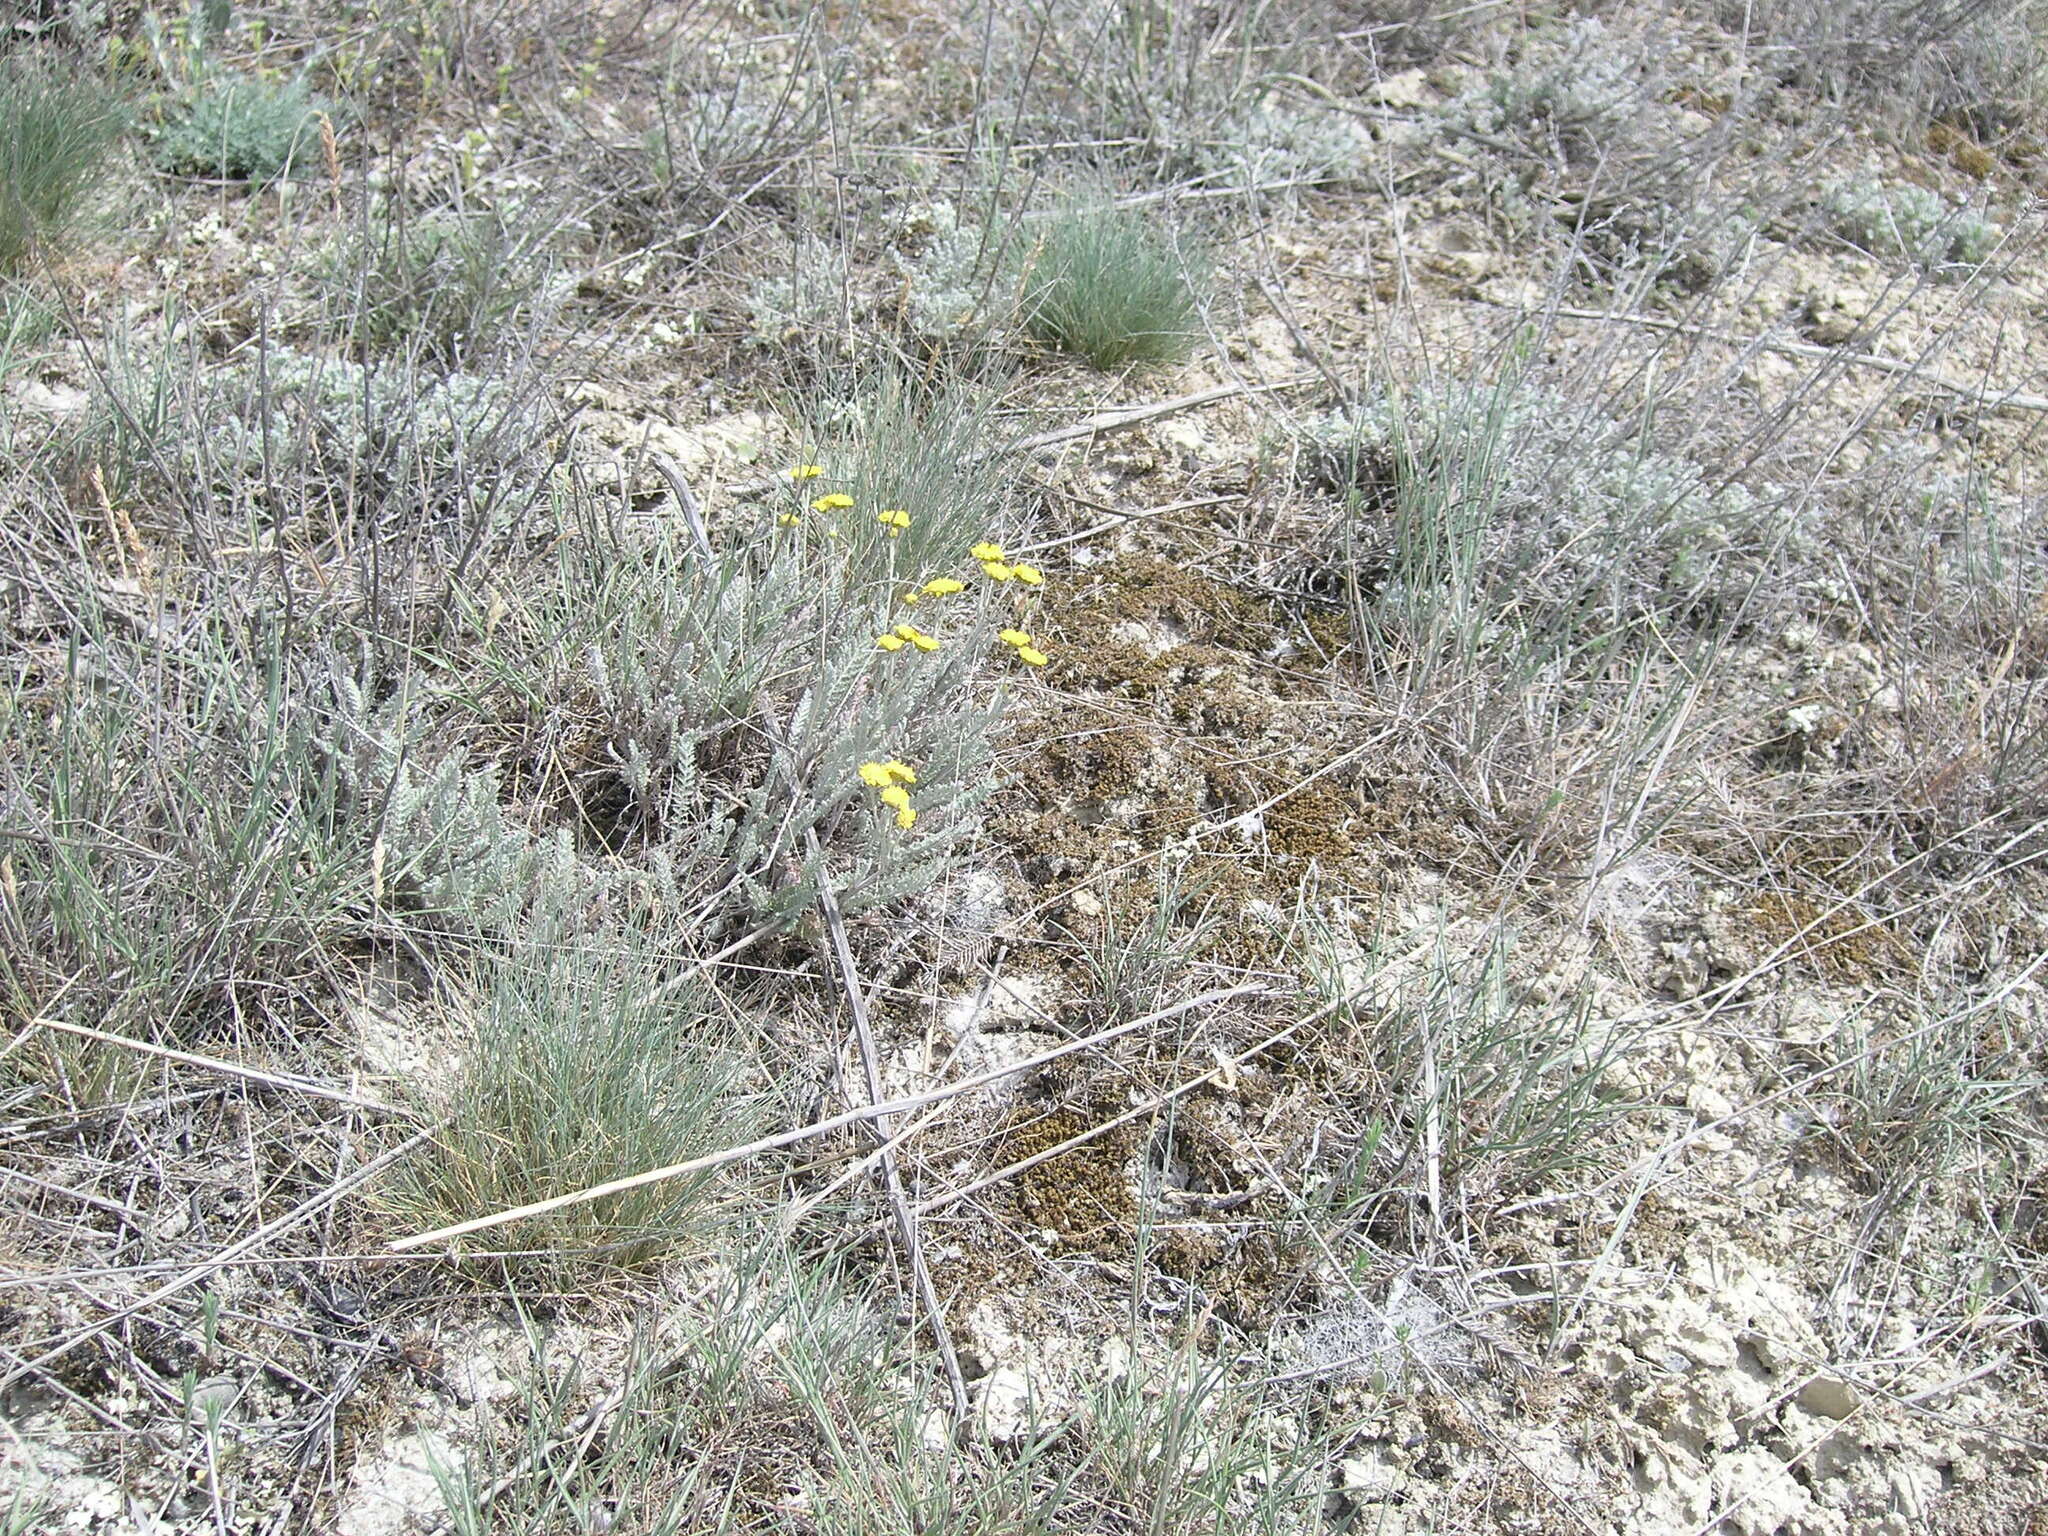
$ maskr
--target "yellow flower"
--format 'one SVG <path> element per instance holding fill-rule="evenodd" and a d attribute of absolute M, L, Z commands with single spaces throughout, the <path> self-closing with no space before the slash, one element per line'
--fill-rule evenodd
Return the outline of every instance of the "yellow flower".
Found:
<path fill-rule="evenodd" d="M 1011 568 L 1017 580 L 1033 586 L 1041 584 L 1043 577 L 1039 569 L 1028 564 L 1018 563 Z"/>
<path fill-rule="evenodd" d="M 906 807 L 899 810 L 895 818 L 896 825 L 899 829 L 908 830 L 913 826 L 917 818 L 917 812 L 913 809 Z"/>
<path fill-rule="evenodd" d="M 881 765 L 885 776 L 884 782 L 894 780 L 906 785 L 914 785 L 917 781 L 915 772 L 900 761 L 893 760 L 885 765 Z"/>
<path fill-rule="evenodd" d="M 1012 567 L 997 560 L 984 560 L 981 566 L 986 575 L 998 582 L 1007 582 L 1012 579 L 1015 573 Z"/>
<path fill-rule="evenodd" d="M 843 492 L 833 492 L 820 497 L 811 503 L 813 510 L 824 512 L 853 507 L 855 498 Z"/>
<path fill-rule="evenodd" d="M 901 601 L 907 605 L 914 605 L 920 601 L 920 595 L 918 591 L 912 590 L 901 595 Z"/>
<path fill-rule="evenodd" d="M 904 641 L 914 641 L 921 632 L 914 626 L 907 623 L 895 625 L 894 633 Z"/>
<path fill-rule="evenodd" d="M 1018 657 L 1027 664 L 1034 667 L 1042 667 L 1048 664 L 1049 658 L 1045 654 L 1034 648 L 1027 646 L 1018 648 L 1017 653 Z"/>
<path fill-rule="evenodd" d="M 896 537 L 911 524 L 910 513 L 900 509 L 890 509 L 879 512 L 876 520 L 885 527 L 889 537 Z"/>
<path fill-rule="evenodd" d="M 880 798 L 882 803 L 896 810 L 901 811 L 909 808 L 908 790 L 900 785 L 891 784 L 880 791 Z"/>
<path fill-rule="evenodd" d="M 859 775 L 863 782 L 871 787 L 885 788 L 892 782 L 891 768 L 899 765 L 881 763 L 870 761 L 859 765 Z"/>
<path fill-rule="evenodd" d="M 916 647 L 920 652 L 929 653 L 940 649 L 940 641 L 926 634 L 920 633 L 913 637 L 910 643 Z"/>
<path fill-rule="evenodd" d="M 1028 633 L 1015 629 L 1004 629 L 999 634 L 999 638 L 1006 643 L 1016 647 L 1025 647 L 1032 644 L 1032 638 Z"/>
<path fill-rule="evenodd" d="M 1003 560 L 1003 552 L 1000 546 L 985 542 L 975 545 L 970 551 L 971 558 L 984 562 L 999 562 Z"/>
<path fill-rule="evenodd" d="M 877 637 L 876 643 L 878 647 L 888 652 L 894 652 L 901 649 L 906 642 L 895 634 L 884 634 Z"/>
<path fill-rule="evenodd" d="M 785 512 L 778 515 L 776 520 L 778 525 L 784 527 L 799 527 L 801 520 L 798 514 L 791 512 Z"/>
<path fill-rule="evenodd" d="M 943 596 L 964 591 L 964 584 L 950 577 L 940 577 L 927 582 L 921 590 L 924 595 L 933 596 Z"/>
<path fill-rule="evenodd" d="M 812 464 L 800 464 L 791 467 L 784 471 L 786 477 L 793 482 L 798 482 L 817 478 L 825 473 L 823 466 Z"/>

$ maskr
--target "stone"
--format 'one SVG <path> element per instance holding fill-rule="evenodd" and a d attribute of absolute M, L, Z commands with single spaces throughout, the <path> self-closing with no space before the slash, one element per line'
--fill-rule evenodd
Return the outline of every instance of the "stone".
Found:
<path fill-rule="evenodd" d="M 1817 1416 L 1835 1420 L 1845 1419 L 1855 1412 L 1861 1397 L 1853 1385 L 1838 1375 L 1824 1372 L 1815 1376 L 1800 1389 L 1797 1400 L 1802 1409 Z"/>
<path fill-rule="evenodd" d="M 1439 97 L 1430 84 L 1426 72 L 1420 68 L 1414 68 L 1384 78 L 1371 88 L 1368 95 L 1380 105 L 1396 109 L 1421 109 L 1435 104 Z"/>

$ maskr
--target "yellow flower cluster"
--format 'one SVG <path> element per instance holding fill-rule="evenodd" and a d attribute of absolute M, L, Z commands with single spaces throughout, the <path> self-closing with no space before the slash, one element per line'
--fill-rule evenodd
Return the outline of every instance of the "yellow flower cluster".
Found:
<path fill-rule="evenodd" d="M 899 651 L 907 644 L 922 652 L 933 652 L 940 648 L 939 641 L 908 623 L 895 625 L 894 630 L 878 636 L 876 642 L 878 648 L 890 652 Z"/>
<path fill-rule="evenodd" d="M 983 542 L 970 549 L 970 556 L 980 563 L 984 574 L 998 583 L 1016 580 L 1030 586 L 1040 585 L 1043 579 L 1042 572 L 1037 568 L 1026 563 L 1008 561 L 1001 547 L 991 542 Z"/>
<path fill-rule="evenodd" d="M 899 509 L 887 509 L 878 513 L 877 520 L 885 529 L 889 538 L 897 537 L 912 524 L 909 512 Z"/>
<path fill-rule="evenodd" d="M 964 590 L 964 584 L 952 578 L 946 577 L 938 577 L 926 582 L 923 586 L 904 594 L 902 600 L 907 604 L 914 604 L 924 597 L 937 597 L 951 595 Z"/>
<path fill-rule="evenodd" d="M 1012 646 L 1020 660 L 1033 667 L 1041 667 L 1047 665 L 1050 658 L 1036 646 L 1033 638 L 1029 633 L 1013 628 L 1001 630 L 998 638 Z"/>
<path fill-rule="evenodd" d="M 856 503 L 851 495 L 843 492 L 831 492 L 817 498 L 810 504 L 814 511 L 827 512 L 850 508 Z"/>
<path fill-rule="evenodd" d="M 902 762 L 893 760 L 887 763 L 863 762 L 858 770 L 863 783 L 878 790 L 881 803 L 894 811 L 896 824 L 900 829 L 909 830 L 914 824 L 918 813 L 910 804 L 907 786 L 917 783 L 915 772 Z"/>

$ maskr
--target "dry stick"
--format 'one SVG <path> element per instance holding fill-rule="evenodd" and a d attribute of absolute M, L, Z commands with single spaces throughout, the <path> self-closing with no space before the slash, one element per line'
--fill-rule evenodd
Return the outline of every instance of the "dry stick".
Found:
<path fill-rule="evenodd" d="M 1265 383 L 1236 382 L 1144 405 L 1104 410 L 1074 425 L 1054 429 L 990 450 L 979 457 L 984 461 L 1005 454 L 1019 454 L 1141 425 L 1147 422 L 1240 396 L 1277 392 L 1320 383 L 1317 375 L 1300 375 L 1292 378 Z M 778 476 L 732 485 L 729 493 L 735 497 L 758 496 L 785 484 Z"/>
<path fill-rule="evenodd" d="M 1242 1065 L 1338 1009 L 1352 1005 L 1364 998 L 1379 976 L 1396 965 L 1404 965 L 1424 955 L 1436 943 L 1432 937 L 1398 959 L 1380 967 L 1367 982 L 1294 1021 L 1261 1042 L 1231 1056 L 1220 1056 L 1216 1066 L 1155 1096 L 1124 1114 L 1086 1129 L 1060 1143 L 1007 1166 L 972 1183 L 921 1202 L 916 1209 L 919 1215 L 931 1214 L 1053 1158 L 1077 1148 L 1127 1122 L 1153 1112 L 1174 1099 Z"/>
<path fill-rule="evenodd" d="M 1257 384 L 1237 382 L 1147 405 L 1103 411 L 1074 425 L 1045 432 L 1009 444 L 1008 453 L 1025 453 L 1106 432 L 1121 430 L 1169 415 L 1240 396 L 1281 391 L 1319 382 L 1316 375 L 1302 375 L 1286 380 Z"/>
<path fill-rule="evenodd" d="M 387 1114 L 405 1114 L 403 1109 L 325 1086 L 292 1075 L 276 1074 L 161 1046 L 48 1017 L 38 1017 L 27 1021 L 29 1027 L 40 1027 L 258 1083 L 344 1104 L 355 1108 Z"/>
<path fill-rule="evenodd" d="M 400 1239 L 389 1244 L 390 1252 L 404 1252 L 478 1231 L 691 1174 L 710 1170 L 814 1139 L 846 1127 L 934 1105 L 1017 1074 L 1035 1070 L 1065 1057 L 1197 1009 L 1263 989 L 1260 984 L 1250 983 L 1206 993 L 1134 1020 L 1066 1043 L 1014 1064 L 989 1070 L 945 1087 L 861 1107 L 729 1149 Z"/>
<path fill-rule="evenodd" d="M 1331 1001 L 1236 1055 L 1219 1060 L 1217 1065 L 1158 1094 L 1119 1116 L 1088 1128 L 1054 1146 L 1020 1160 L 964 1186 L 924 1200 L 915 1208 L 918 1215 L 929 1215 L 1083 1145 L 1135 1119 L 1154 1113 L 1171 1101 L 1233 1070 L 1294 1035 L 1297 1031 L 1358 999 L 1355 992 Z"/>
<path fill-rule="evenodd" d="M 1012 549 L 1012 555 L 1034 554 L 1084 541 L 1118 529 L 1132 522 L 1173 513 L 1228 503 L 1245 499 L 1241 492 L 1175 502 L 1158 507 L 1137 509 L 1129 512 L 1111 512 L 1111 519 L 1074 533 Z"/>
<path fill-rule="evenodd" d="M 1927 386 L 1974 399 L 1987 409 L 2048 413 L 2048 397 L 2015 391 L 1992 396 L 1986 389 L 1929 372 L 1918 363 L 1867 352 L 1851 352 L 1818 344 L 1757 337 L 1745 337 L 1714 327 L 1689 325 L 1679 321 L 1632 313 L 1560 308 L 1550 312 L 1565 318 L 1602 322 L 1615 322 L 1715 341 L 1744 350 L 1755 347 L 1789 356 L 1836 362 L 1911 377 Z M 1501 307 L 1512 307 L 1496 301 L 1483 301 Z"/>
<path fill-rule="evenodd" d="M 135 1302 L 121 1308 L 18 1367 L 0 1380 L 0 1392 L 125 1320 L 208 1278 L 216 1271 L 323 1211 L 350 1191 L 373 1178 L 432 1138 L 422 1131 L 400 1145 L 384 1153 L 291 1210 Z"/>
<path fill-rule="evenodd" d="M 948 1380 L 956 1423 L 965 1420 L 969 1411 L 966 1388 L 959 1361 L 925 1257 L 916 1216 L 906 1197 L 894 1148 L 889 1139 L 889 1117 L 882 1112 L 872 1116 L 871 1129 L 881 1140 L 880 1167 L 921 1304 L 925 1307 Z M 839 907 L 830 884 L 821 874 L 817 904 L 831 937 L 860 1052 L 870 1105 L 880 1105 L 883 1097 L 876 1049 L 858 972 Z M 814 828 L 807 835 L 812 859 L 822 861 L 820 842 Z"/>

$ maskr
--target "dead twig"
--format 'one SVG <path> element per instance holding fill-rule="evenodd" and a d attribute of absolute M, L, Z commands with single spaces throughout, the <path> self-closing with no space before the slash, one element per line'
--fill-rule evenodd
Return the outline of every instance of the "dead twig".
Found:
<path fill-rule="evenodd" d="M 39 1027 L 253 1082 L 339 1103 L 366 1111 L 403 1116 L 408 1111 L 293 1075 L 274 1073 L 162 1046 L 49 1017 L 37 1017 L 27 1021 L 27 1027 Z"/>
<path fill-rule="evenodd" d="M 1746 337 L 1714 327 L 1692 325 L 1670 319 L 1628 312 L 1559 308 L 1549 311 L 1559 317 L 1586 321 L 1618 323 L 1717 342 L 1743 350 L 1759 349 L 1784 355 L 1863 368 L 1904 376 L 1933 389 L 1971 399 L 1978 407 L 1995 412 L 2048 413 L 2048 397 L 2019 391 L 1997 391 L 1932 373 L 1919 363 L 1868 352 L 1850 352 L 1837 347 L 1765 337 Z M 1498 307 L 1510 307 L 1497 301 L 1482 300 Z"/>
<path fill-rule="evenodd" d="M 213 1256 L 127 1306 L 121 1307 L 29 1360 L 23 1361 L 0 1380 L 0 1392 L 128 1319 L 209 1278 L 220 1269 L 315 1216 L 359 1186 L 372 1179 L 431 1139 L 424 1130 L 384 1153 Z"/>
<path fill-rule="evenodd" d="M 879 1152 L 880 1168 L 921 1304 L 925 1307 L 948 1381 L 955 1421 L 965 1421 L 969 1408 L 964 1377 L 924 1253 L 917 1216 L 906 1197 L 886 1114 L 875 1114 L 870 1123 L 870 1131 L 883 1142 Z M 848 939 L 845 924 L 829 880 L 820 878 L 817 906 L 829 932 L 859 1048 L 870 1105 L 880 1104 L 883 1098 L 876 1049 L 857 968 Z M 811 856 L 816 861 L 822 852 L 815 828 L 807 834 Z"/>
<path fill-rule="evenodd" d="M 1015 1064 L 986 1071 L 945 1087 L 851 1109 L 841 1114 L 718 1152 L 393 1241 L 389 1251 L 400 1254 L 479 1231 L 698 1172 L 708 1171 L 825 1136 L 837 1130 L 940 1103 L 1013 1076 L 1034 1071 L 1060 1059 L 1197 1009 L 1265 990 L 1264 983 L 1247 983 L 1206 993 L 1120 1025 L 1067 1042 Z"/>

